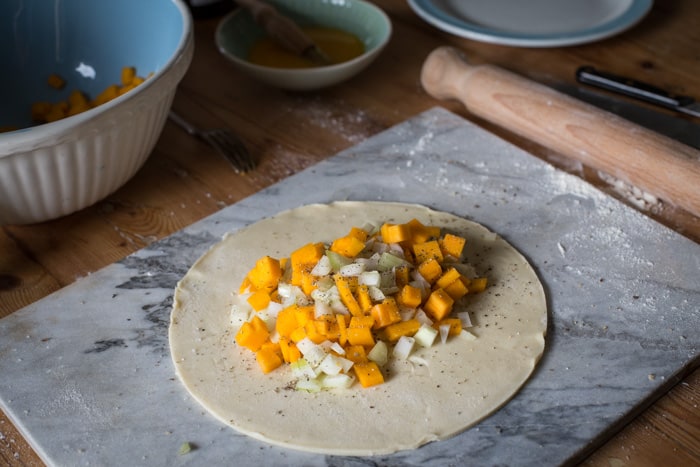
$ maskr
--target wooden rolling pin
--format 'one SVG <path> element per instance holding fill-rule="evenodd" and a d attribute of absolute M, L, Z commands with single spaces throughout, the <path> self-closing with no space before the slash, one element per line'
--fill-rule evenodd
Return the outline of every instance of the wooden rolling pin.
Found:
<path fill-rule="evenodd" d="M 437 99 L 456 99 L 462 102 L 470 112 L 517 134 L 653 194 L 700 217 L 700 151 L 637 125 L 624 119 L 498 67 L 489 65 L 470 66 L 455 48 L 441 46 L 428 56 L 422 68 L 421 79 L 424 90 Z"/>

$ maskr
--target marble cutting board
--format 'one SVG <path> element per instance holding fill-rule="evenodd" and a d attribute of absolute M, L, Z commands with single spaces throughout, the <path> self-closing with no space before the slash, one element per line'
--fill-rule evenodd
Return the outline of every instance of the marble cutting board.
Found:
<path fill-rule="evenodd" d="M 700 322 L 700 246 L 609 197 L 578 178 L 568 175 L 443 109 L 436 107 L 213 215 L 0 320 L 0 405 L 48 465 L 66 466 L 93 465 L 268 465 L 345 466 L 388 465 L 427 466 L 462 465 L 553 465 L 573 462 L 672 385 L 682 373 L 697 365 Z M 167 331 L 173 290 L 178 280 L 204 251 L 226 233 L 282 210 L 305 204 L 347 199 L 415 202 L 473 219 L 496 231 L 523 252 L 540 275 L 548 296 L 550 320 L 545 353 L 533 377 L 505 407 L 473 428 L 453 438 L 389 456 L 362 458 L 315 455 L 267 445 L 240 435 L 208 415 L 179 384 L 169 357 Z M 190 442 L 196 448 L 186 456 L 177 453 L 182 442 Z"/>

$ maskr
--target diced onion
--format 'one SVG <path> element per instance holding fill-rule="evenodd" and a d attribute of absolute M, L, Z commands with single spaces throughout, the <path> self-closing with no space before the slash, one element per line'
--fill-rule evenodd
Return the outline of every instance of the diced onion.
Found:
<path fill-rule="evenodd" d="M 425 312 L 422 308 L 418 308 L 415 314 L 415 319 L 416 319 L 422 324 L 424 324 L 430 326 L 434 323 L 433 322 L 430 318 Z"/>
<path fill-rule="evenodd" d="M 340 373 L 342 369 L 340 362 L 336 359 L 340 358 L 328 353 L 320 363 L 318 367 L 324 373 L 328 375 L 335 375 Z"/>
<path fill-rule="evenodd" d="M 332 271 L 331 263 L 327 255 L 323 255 L 311 271 L 312 276 L 321 277 L 329 275 Z"/>
<path fill-rule="evenodd" d="M 346 306 L 344 305 L 340 299 L 341 298 L 334 298 L 331 302 L 331 306 L 333 310 L 336 314 L 350 315 L 350 313 Z"/>
<path fill-rule="evenodd" d="M 330 348 L 333 351 L 340 355 L 345 355 L 345 349 L 337 342 L 333 342 Z"/>
<path fill-rule="evenodd" d="M 386 296 L 383 291 L 379 288 L 378 287 L 370 286 L 369 289 L 369 294 L 372 300 L 376 302 L 378 302 L 383 301 L 386 297 Z"/>
<path fill-rule="evenodd" d="M 392 243 L 394 244 L 389 244 L 389 250 L 392 254 L 401 258 L 405 258 L 404 250 L 402 246 L 401 245 L 397 243 Z"/>
<path fill-rule="evenodd" d="M 407 359 L 413 349 L 415 343 L 415 339 L 411 337 L 405 336 L 401 336 L 398 340 L 394 347 L 393 351 L 393 355 L 397 358 L 402 359 Z"/>
<path fill-rule="evenodd" d="M 248 321 L 251 312 L 249 308 L 241 306 L 235 305 L 231 307 L 230 318 L 230 322 L 233 327 L 237 329 L 242 326 L 244 322 Z"/>
<path fill-rule="evenodd" d="M 313 290 L 329 291 L 335 287 L 335 282 L 332 276 L 326 276 L 318 278 L 315 282 L 317 288 Z"/>
<path fill-rule="evenodd" d="M 322 347 L 316 344 L 307 337 L 305 337 L 296 344 L 298 349 L 309 364 L 313 367 L 317 367 L 323 360 L 326 357 L 327 353 Z"/>
<path fill-rule="evenodd" d="M 381 271 L 387 271 L 397 267 L 409 264 L 402 258 L 393 253 L 387 252 L 381 253 L 378 263 L 378 269 Z"/>
<path fill-rule="evenodd" d="M 359 276 L 363 271 L 364 273 L 365 265 L 361 263 L 352 263 L 341 267 L 339 270 L 339 274 L 342 276 L 349 277 Z"/>
<path fill-rule="evenodd" d="M 498 236 L 498 234 L 494 232 L 489 232 L 482 234 L 483 241 L 489 242 L 493 242 L 497 240 Z"/>
<path fill-rule="evenodd" d="M 367 222 L 363 224 L 362 229 L 370 235 L 372 235 L 377 232 L 378 232 L 379 228 L 378 226 L 370 222 Z"/>
<path fill-rule="evenodd" d="M 317 319 L 323 316 L 328 316 L 328 315 L 332 316 L 334 313 L 332 308 L 329 303 L 317 300 L 314 305 L 314 317 Z"/>
<path fill-rule="evenodd" d="M 275 329 L 276 319 L 276 317 L 270 316 L 270 315 L 266 310 L 262 310 L 260 311 L 255 313 L 258 317 L 264 321 L 269 331 L 271 331 Z"/>
<path fill-rule="evenodd" d="M 346 389 L 352 386 L 355 380 L 354 376 L 347 374 L 342 373 L 335 375 L 324 375 L 319 378 L 322 388 L 333 389 Z"/>
<path fill-rule="evenodd" d="M 291 367 L 293 377 L 301 379 L 312 379 L 317 377 L 316 372 L 312 366 L 303 358 L 301 358 L 290 364 L 290 369 Z"/>
<path fill-rule="evenodd" d="M 449 334 L 450 326 L 449 324 L 444 324 L 439 326 L 439 330 L 440 338 L 442 343 L 445 344 L 447 340 Z"/>
<path fill-rule="evenodd" d="M 366 270 L 358 276 L 358 284 L 362 285 L 366 285 L 369 287 L 378 287 L 381 283 L 381 274 L 377 271 L 370 271 Z"/>
<path fill-rule="evenodd" d="M 461 322 L 463 328 L 468 328 L 473 326 L 470 316 L 469 312 L 465 311 L 461 311 L 463 312 L 458 312 L 457 315 L 459 318 Z"/>
<path fill-rule="evenodd" d="M 270 301 L 267 308 L 265 310 L 270 316 L 276 320 L 277 316 L 279 313 L 284 307 L 282 304 L 274 301 Z"/>
<path fill-rule="evenodd" d="M 368 258 L 368 262 L 366 265 L 366 269 L 369 270 L 377 270 L 379 258 L 382 256 L 378 253 L 374 253 Z"/>
<path fill-rule="evenodd" d="M 398 288 L 396 286 L 396 278 L 395 274 L 393 270 L 386 271 L 380 272 L 381 282 L 380 288 L 387 294 L 387 290 L 396 289 L 396 292 L 398 292 Z"/>
<path fill-rule="evenodd" d="M 389 245 L 385 243 L 378 241 L 376 241 L 372 246 L 372 251 L 381 255 L 383 253 L 387 252 L 389 249 Z"/>
<path fill-rule="evenodd" d="M 312 299 L 316 302 L 319 302 L 330 303 L 331 295 L 327 292 L 329 291 L 324 291 L 317 288 L 312 291 L 310 295 Z"/>
<path fill-rule="evenodd" d="M 367 355 L 368 359 L 375 362 L 380 366 L 385 365 L 388 361 L 388 346 L 384 341 L 378 340 Z"/>
<path fill-rule="evenodd" d="M 416 313 L 416 309 L 412 308 L 401 307 L 399 308 L 399 312 L 402 321 L 406 321 L 411 319 L 414 318 L 414 317 Z"/>
<path fill-rule="evenodd" d="M 296 382 L 295 389 L 301 391 L 314 392 L 318 392 L 322 389 L 321 382 L 315 378 L 312 379 L 308 378 L 301 378 Z"/>
<path fill-rule="evenodd" d="M 423 323 L 418 330 L 414 335 L 415 343 L 423 347 L 431 347 L 433 344 L 438 334 L 437 330 L 430 326 Z"/>
<path fill-rule="evenodd" d="M 340 254 L 330 250 L 326 250 L 326 255 L 330 262 L 331 268 L 332 266 L 332 271 L 337 272 L 341 267 L 351 263 L 352 260 Z"/>
<path fill-rule="evenodd" d="M 287 298 L 291 296 L 292 294 L 292 290 L 293 286 L 291 284 L 284 282 L 280 282 L 278 285 L 278 295 L 283 298 Z"/>

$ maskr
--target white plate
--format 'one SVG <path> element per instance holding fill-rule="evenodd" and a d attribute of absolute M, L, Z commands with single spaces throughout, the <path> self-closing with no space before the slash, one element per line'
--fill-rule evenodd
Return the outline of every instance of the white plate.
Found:
<path fill-rule="evenodd" d="M 651 8 L 654 0 L 531 0 L 527 1 L 513 0 L 408 0 L 412 9 L 425 21 L 442 30 L 468 39 L 505 45 L 529 47 L 549 47 L 573 45 L 596 41 L 619 33 L 631 27 L 643 18 Z"/>

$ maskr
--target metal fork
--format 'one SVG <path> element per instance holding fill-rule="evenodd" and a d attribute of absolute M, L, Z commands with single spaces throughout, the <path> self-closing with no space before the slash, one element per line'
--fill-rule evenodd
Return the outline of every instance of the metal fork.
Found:
<path fill-rule="evenodd" d="M 168 118 L 177 124 L 191 135 L 196 137 L 202 140 L 214 148 L 226 158 L 231 164 L 236 172 L 241 173 L 247 172 L 254 169 L 256 165 L 256 161 L 243 143 L 231 130 L 223 128 L 209 129 L 205 130 L 197 127 L 191 124 L 178 114 L 171 110 L 169 113 Z"/>

